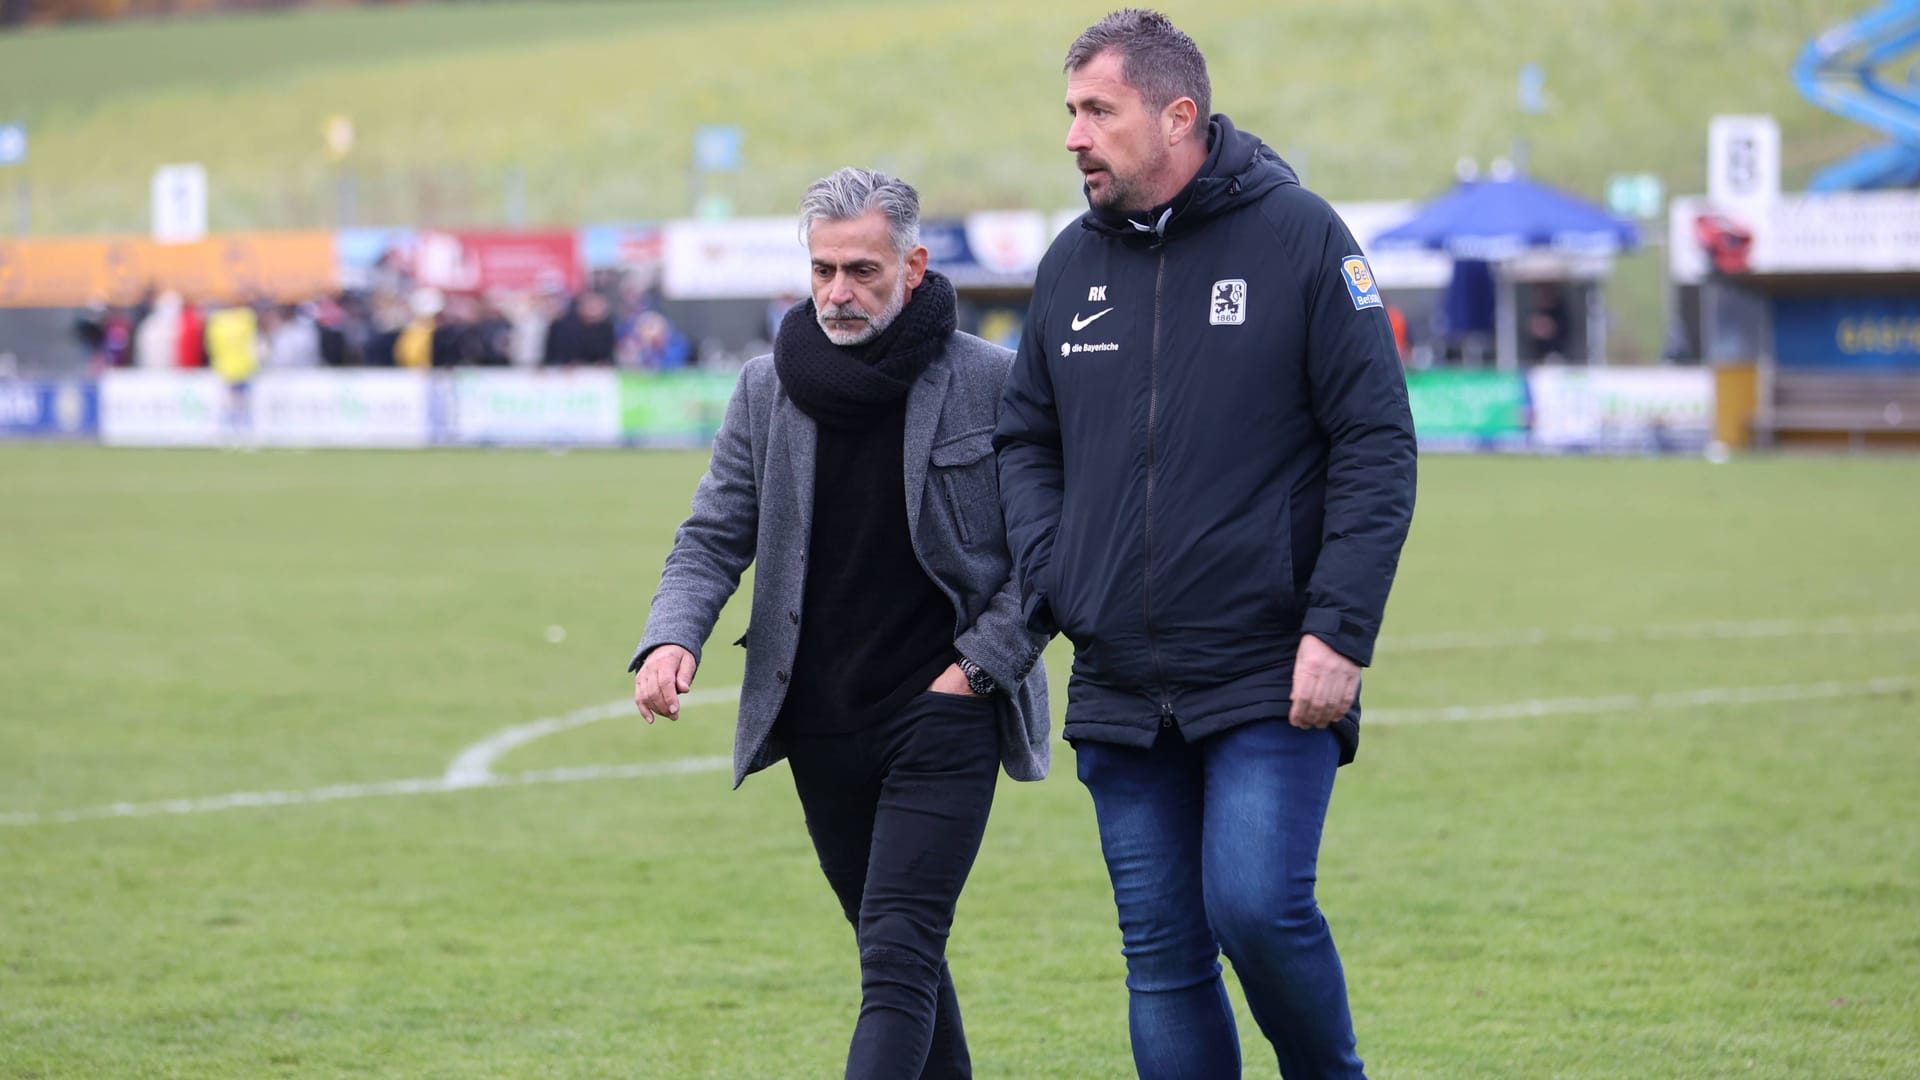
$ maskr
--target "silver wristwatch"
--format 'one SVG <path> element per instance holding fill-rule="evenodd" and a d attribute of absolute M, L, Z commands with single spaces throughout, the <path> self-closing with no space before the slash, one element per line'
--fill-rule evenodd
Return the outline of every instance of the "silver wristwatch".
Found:
<path fill-rule="evenodd" d="M 969 688 L 974 694 L 982 696 L 990 695 L 996 691 L 997 685 L 992 677 L 977 664 L 962 654 L 957 661 L 957 665 L 965 675 Z"/>

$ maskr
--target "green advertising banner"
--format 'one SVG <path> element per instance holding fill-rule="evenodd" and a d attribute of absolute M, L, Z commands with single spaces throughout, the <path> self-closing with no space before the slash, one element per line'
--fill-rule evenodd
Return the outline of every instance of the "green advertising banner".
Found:
<path fill-rule="evenodd" d="M 619 375 L 619 398 L 621 441 L 630 445 L 668 447 L 699 447 L 709 445 L 718 431 L 737 379 L 736 373 L 686 371 L 669 373 L 642 373 L 624 372 Z"/>
<path fill-rule="evenodd" d="M 1528 431 L 1528 404 L 1526 380 L 1520 374 L 1479 370 L 1430 370 L 1408 372 L 1408 391 L 1416 432 L 1422 443 L 1481 445 L 1525 442 Z"/>

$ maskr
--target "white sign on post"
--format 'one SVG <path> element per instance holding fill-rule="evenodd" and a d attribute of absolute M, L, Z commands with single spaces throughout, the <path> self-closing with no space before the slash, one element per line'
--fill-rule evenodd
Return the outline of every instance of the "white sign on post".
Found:
<path fill-rule="evenodd" d="M 1780 196 L 1780 130 L 1777 122 L 1771 115 L 1720 115 L 1712 118 L 1709 125 L 1708 198 L 1716 209 L 1750 217 L 1761 215 Z"/>
<path fill-rule="evenodd" d="M 25 160 L 28 146 L 26 127 L 21 123 L 0 124 L 0 166 L 20 164 Z"/>
<path fill-rule="evenodd" d="M 204 166 L 197 163 L 160 166 L 154 173 L 152 184 L 152 238 L 158 243 L 189 243 L 203 240 L 207 232 L 207 175 Z"/>

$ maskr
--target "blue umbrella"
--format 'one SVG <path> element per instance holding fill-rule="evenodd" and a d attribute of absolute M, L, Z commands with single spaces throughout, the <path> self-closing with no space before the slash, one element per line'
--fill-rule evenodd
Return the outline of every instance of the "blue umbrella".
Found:
<path fill-rule="evenodd" d="M 1639 246 L 1638 227 L 1582 199 L 1523 176 L 1509 178 L 1465 181 L 1421 207 L 1413 218 L 1375 237 L 1371 246 L 1378 250 L 1430 250 L 1446 252 L 1457 260 L 1504 262 L 1531 251 L 1546 250 L 1575 255 L 1610 256 Z M 1504 367 L 1516 362 L 1510 281 L 1500 297 L 1506 310 L 1499 319 L 1501 363 Z"/>
<path fill-rule="evenodd" d="M 1466 181 L 1423 206 L 1412 219 L 1376 237 L 1373 245 L 1380 249 L 1413 249 L 1445 251 L 1456 258 L 1502 261 L 1532 250 L 1546 249 L 1581 255 L 1612 255 L 1638 246 L 1639 236 L 1637 227 L 1580 198 L 1525 177 L 1507 179 Z"/>

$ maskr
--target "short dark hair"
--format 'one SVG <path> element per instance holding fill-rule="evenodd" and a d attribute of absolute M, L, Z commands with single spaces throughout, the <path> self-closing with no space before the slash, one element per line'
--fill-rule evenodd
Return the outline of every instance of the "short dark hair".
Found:
<path fill-rule="evenodd" d="M 1063 69 L 1070 74 L 1109 50 L 1121 56 L 1124 81 L 1140 93 L 1149 107 L 1157 112 L 1179 98 L 1188 96 L 1195 102 L 1200 125 L 1211 115 L 1211 93 L 1205 58 L 1193 40 L 1159 12 L 1146 9 L 1128 8 L 1113 12 L 1083 32 L 1069 48 Z"/>

